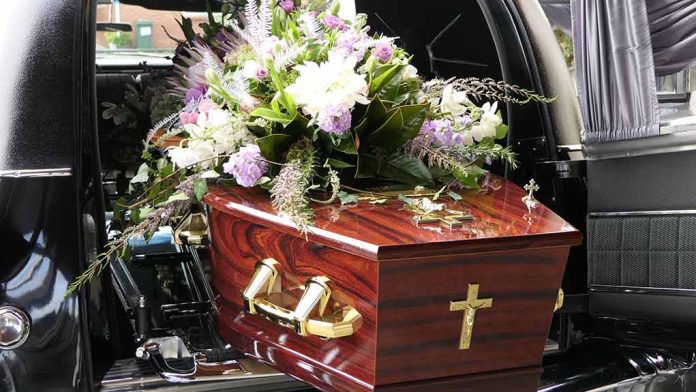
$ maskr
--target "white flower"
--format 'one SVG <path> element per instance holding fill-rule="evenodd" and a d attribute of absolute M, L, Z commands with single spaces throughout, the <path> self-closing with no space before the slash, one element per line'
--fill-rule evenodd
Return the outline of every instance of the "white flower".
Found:
<path fill-rule="evenodd" d="M 202 140 L 190 140 L 189 143 L 188 148 L 194 152 L 197 157 L 197 161 L 202 168 L 206 168 L 210 166 L 212 162 L 212 158 L 216 156 L 214 147 L 212 143 L 208 141 Z"/>
<path fill-rule="evenodd" d="M 497 108 L 497 101 L 491 105 L 490 102 L 486 102 L 481 108 L 483 112 L 479 122 L 477 125 L 472 126 L 471 130 L 474 140 L 479 141 L 486 137 L 490 137 L 495 138 L 496 134 L 496 127 L 502 123 L 502 119 L 496 114 Z"/>
<path fill-rule="evenodd" d="M 474 144 L 474 140 L 472 132 L 468 131 L 465 131 L 461 133 L 462 139 L 462 143 L 467 146 Z"/>
<path fill-rule="evenodd" d="M 450 113 L 456 116 L 464 114 L 467 110 L 467 106 L 470 102 L 464 92 L 454 90 L 454 85 L 449 84 L 443 88 L 440 104 L 440 108 L 443 113 Z"/>
<path fill-rule="evenodd" d="M 241 71 L 244 78 L 249 79 L 255 79 L 258 71 L 261 69 L 257 61 L 253 60 L 247 60 L 243 63 L 242 67 L 242 71 Z"/>
<path fill-rule="evenodd" d="M 220 126 L 225 124 L 229 121 L 230 115 L 228 111 L 221 109 L 218 108 L 210 110 L 207 114 L 207 118 L 206 127 L 213 127 Z"/>
<path fill-rule="evenodd" d="M 181 147 L 174 147 L 170 149 L 169 148 L 168 153 L 169 157 L 176 167 L 181 168 L 187 167 L 192 165 L 199 161 L 198 156 L 192 149 Z"/>
<path fill-rule="evenodd" d="M 408 64 L 404 69 L 402 79 L 406 81 L 416 79 L 418 76 L 418 71 L 416 67 L 412 65 Z"/>
<path fill-rule="evenodd" d="M 364 75 L 357 74 L 354 69 L 357 61 L 353 56 L 345 57 L 336 52 L 331 52 L 327 62 L 319 64 L 312 62 L 306 62 L 295 67 L 299 75 L 295 82 L 286 88 L 286 91 L 305 112 L 315 118 L 319 112 L 331 107 L 343 107 L 352 108 L 356 103 L 368 104 L 368 86 Z"/>
<path fill-rule="evenodd" d="M 494 102 L 491 106 L 491 102 L 486 102 L 482 107 L 483 113 L 480 120 L 481 124 L 485 124 L 485 126 L 494 128 L 502 123 L 502 119 L 497 114 L 497 107 L 498 103 Z"/>

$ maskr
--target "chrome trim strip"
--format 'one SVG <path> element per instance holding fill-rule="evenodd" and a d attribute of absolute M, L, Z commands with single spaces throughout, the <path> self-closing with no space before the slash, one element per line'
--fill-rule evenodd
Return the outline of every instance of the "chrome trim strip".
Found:
<path fill-rule="evenodd" d="M 590 292 L 622 293 L 623 294 L 641 294 L 664 295 L 696 296 L 696 289 L 669 288 L 649 287 L 618 286 L 617 286 L 590 284 Z"/>
<path fill-rule="evenodd" d="M 662 215 L 696 215 L 696 210 L 655 210 L 651 211 L 623 211 L 601 212 L 592 212 L 588 213 L 588 217 L 600 217 L 623 216 L 639 216 Z"/>
<path fill-rule="evenodd" d="M 8 170 L 0 170 L 0 178 L 31 178 L 54 177 L 63 177 L 72 176 L 72 168 L 57 168 L 55 169 L 30 169 Z"/>

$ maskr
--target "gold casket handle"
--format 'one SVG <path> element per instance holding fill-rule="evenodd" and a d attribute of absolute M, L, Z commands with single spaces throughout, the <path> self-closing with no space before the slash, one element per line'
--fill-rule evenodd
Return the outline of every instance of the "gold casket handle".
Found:
<path fill-rule="evenodd" d="M 307 282 L 303 293 L 294 311 L 272 302 L 272 297 L 277 296 L 282 297 L 281 279 L 277 268 L 279 264 L 275 259 L 266 259 L 257 263 L 253 277 L 242 293 L 245 310 L 250 313 L 260 315 L 282 326 L 293 329 L 302 336 L 316 336 L 327 339 L 344 337 L 352 335 L 360 326 L 362 322 L 362 317 L 358 311 L 350 306 L 344 306 L 335 310 L 331 301 L 331 290 L 328 284 L 330 280 L 323 276 L 317 276 L 310 278 Z"/>

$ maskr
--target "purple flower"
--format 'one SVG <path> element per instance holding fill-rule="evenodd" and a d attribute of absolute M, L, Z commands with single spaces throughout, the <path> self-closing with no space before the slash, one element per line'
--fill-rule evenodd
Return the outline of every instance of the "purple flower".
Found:
<path fill-rule="evenodd" d="M 421 135 L 425 135 L 429 137 L 431 142 L 436 145 L 450 146 L 455 145 L 462 144 L 464 140 L 463 135 L 454 131 L 454 128 L 450 120 L 444 119 L 442 120 L 432 120 L 424 122 L 420 132 Z"/>
<path fill-rule="evenodd" d="M 261 68 L 258 68 L 255 74 L 255 76 L 257 80 L 261 80 L 265 79 L 268 75 L 268 71 L 264 68 L 260 67 Z"/>
<path fill-rule="evenodd" d="M 383 62 L 385 62 L 392 58 L 393 52 L 392 44 L 389 42 L 378 42 L 372 50 L 372 54 L 378 59 Z"/>
<path fill-rule="evenodd" d="M 191 103 L 192 101 L 196 101 L 200 100 L 207 91 L 207 86 L 199 86 L 197 87 L 191 88 L 187 90 L 186 95 L 185 93 L 184 103 L 187 104 Z"/>
<path fill-rule="evenodd" d="M 345 24 L 343 20 L 335 15 L 328 14 L 322 19 L 322 23 L 327 27 L 331 29 L 338 29 L 345 30 L 347 26 Z"/>
<path fill-rule="evenodd" d="M 285 12 L 289 13 L 293 11 L 294 9 L 294 4 L 293 0 L 284 0 L 280 2 L 279 5 Z"/>
<path fill-rule="evenodd" d="M 259 179 L 265 174 L 268 168 L 268 163 L 263 160 L 258 146 L 254 144 L 248 144 L 230 157 L 229 161 L 223 164 L 223 171 L 233 176 L 238 184 L 244 187 L 249 187 L 254 186 Z"/>
<path fill-rule="evenodd" d="M 326 132 L 340 134 L 350 129 L 352 117 L 348 107 L 342 105 L 329 108 L 319 113 L 317 120 L 319 128 Z"/>
<path fill-rule="evenodd" d="M 229 40 L 227 36 L 222 29 L 219 32 L 215 34 L 214 38 L 217 42 L 221 43 L 228 42 Z"/>

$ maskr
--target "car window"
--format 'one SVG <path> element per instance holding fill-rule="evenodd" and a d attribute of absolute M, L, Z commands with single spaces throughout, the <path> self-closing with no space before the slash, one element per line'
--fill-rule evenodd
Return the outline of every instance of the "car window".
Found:
<path fill-rule="evenodd" d="M 99 4 L 97 10 L 97 32 L 96 43 L 98 58 L 139 54 L 144 55 L 161 55 L 165 57 L 172 57 L 178 44 L 185 40 L 184 34 L 179 24 L 183 17 L 191 19 L 194 32 L 198 33 L 202 31 L 200 24 L 208 21 L 208 14 L 204 12 L 187 12 L 166 10 L 148 9 L 140 6 L 121 3 L 117 0 L 113 0 L 110 4 Z M 117 26 L 129 26 L 132 31 L 121 31 Z M 214 17 L 219 17 L 219 13 L 213 13 Z"/>

